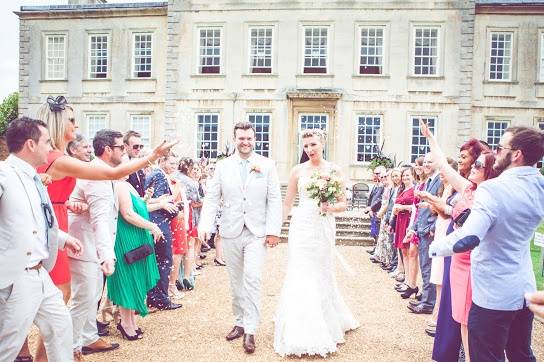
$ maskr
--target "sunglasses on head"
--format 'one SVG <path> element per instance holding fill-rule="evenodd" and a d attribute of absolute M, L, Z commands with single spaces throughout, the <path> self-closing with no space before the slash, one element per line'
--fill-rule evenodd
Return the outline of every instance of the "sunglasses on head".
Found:
<path fill-rule="evenodd" d="M 140 150 L 144 148 L 144 145 L 142 144 L 136 144 L 132 146 L 132 149 L 135 150 Z"/>
<path fill-rule="evenodd" d="M 473 167 L 477 170 L 485 169 L 485 164 L 478 160 L 476 160 L 473 165 Z"/>

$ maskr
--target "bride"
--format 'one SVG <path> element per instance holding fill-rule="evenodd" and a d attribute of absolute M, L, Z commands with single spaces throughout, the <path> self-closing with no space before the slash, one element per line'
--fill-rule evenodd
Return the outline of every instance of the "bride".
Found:
<path fill-rule="evenodd" d="M 337 350 L 337 344 L 344 342 L 345 331 L 356 329 L 359 325 L 344 302 L 338 290 L 333 269 L 333 257 L 336 227 L 333 213 L 345 211 L 346 201 L 344 194 L 335 204 L 323 203 L 318 207 L 317 201 L 309 197 L 305 187 L 314 171 L 327 172 L 335 171 L 341 177 L 340 167 L 323 159 L 323 149 L 326 135 L 321 130 L 313 129 L 302 132 L 303 149 L 309 160 L 294 167 L 291 173 L 283 209 L 284 221 L 291 210 L 297 191 L 299 192 L 300 203 L 293 213 L 290 225 L 288 241 L 288 265 L 275 320 L 274 350 L 282 356 L 291 355 L 320 355 L 324 357 Z M 321 216 L 320 211 L 327 215 Z"/>

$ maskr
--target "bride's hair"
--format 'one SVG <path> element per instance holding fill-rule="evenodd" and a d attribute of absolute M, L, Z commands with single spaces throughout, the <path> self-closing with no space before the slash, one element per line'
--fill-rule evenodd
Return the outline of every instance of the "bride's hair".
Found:
<path fill-rule="evenodd" d="M 320 140 L 324 145 L 326 141 L 326 132 L 320 129 L 316 128 L 314 129 L 307 129 L 303 131 L 302 132 L 301 136 L 303 139 L 315 136 L 319 137 Z"/>

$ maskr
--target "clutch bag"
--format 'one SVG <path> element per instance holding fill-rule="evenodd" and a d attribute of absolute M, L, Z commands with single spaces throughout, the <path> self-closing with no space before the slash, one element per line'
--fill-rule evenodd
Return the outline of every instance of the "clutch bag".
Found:
<path fill-rule="evenodd" d="M 153 249 L 150 244 L 144 244 L 144 245 L 129 251 L 124 254 L 124 258 L 127 264 L 132 264 L 137 261 L 142 259 L 152 254 L 154 250 Z"/>

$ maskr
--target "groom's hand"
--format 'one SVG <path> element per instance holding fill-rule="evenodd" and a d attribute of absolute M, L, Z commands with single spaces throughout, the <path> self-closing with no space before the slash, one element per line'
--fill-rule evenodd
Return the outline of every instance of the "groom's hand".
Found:
<path fill-rule="evenodd" d="M 267 235 L 265 241 L 266 245 L 270 247 L 276 247 L 279 242 L 279 237 L 277 236 L 271 235 Z"/>

